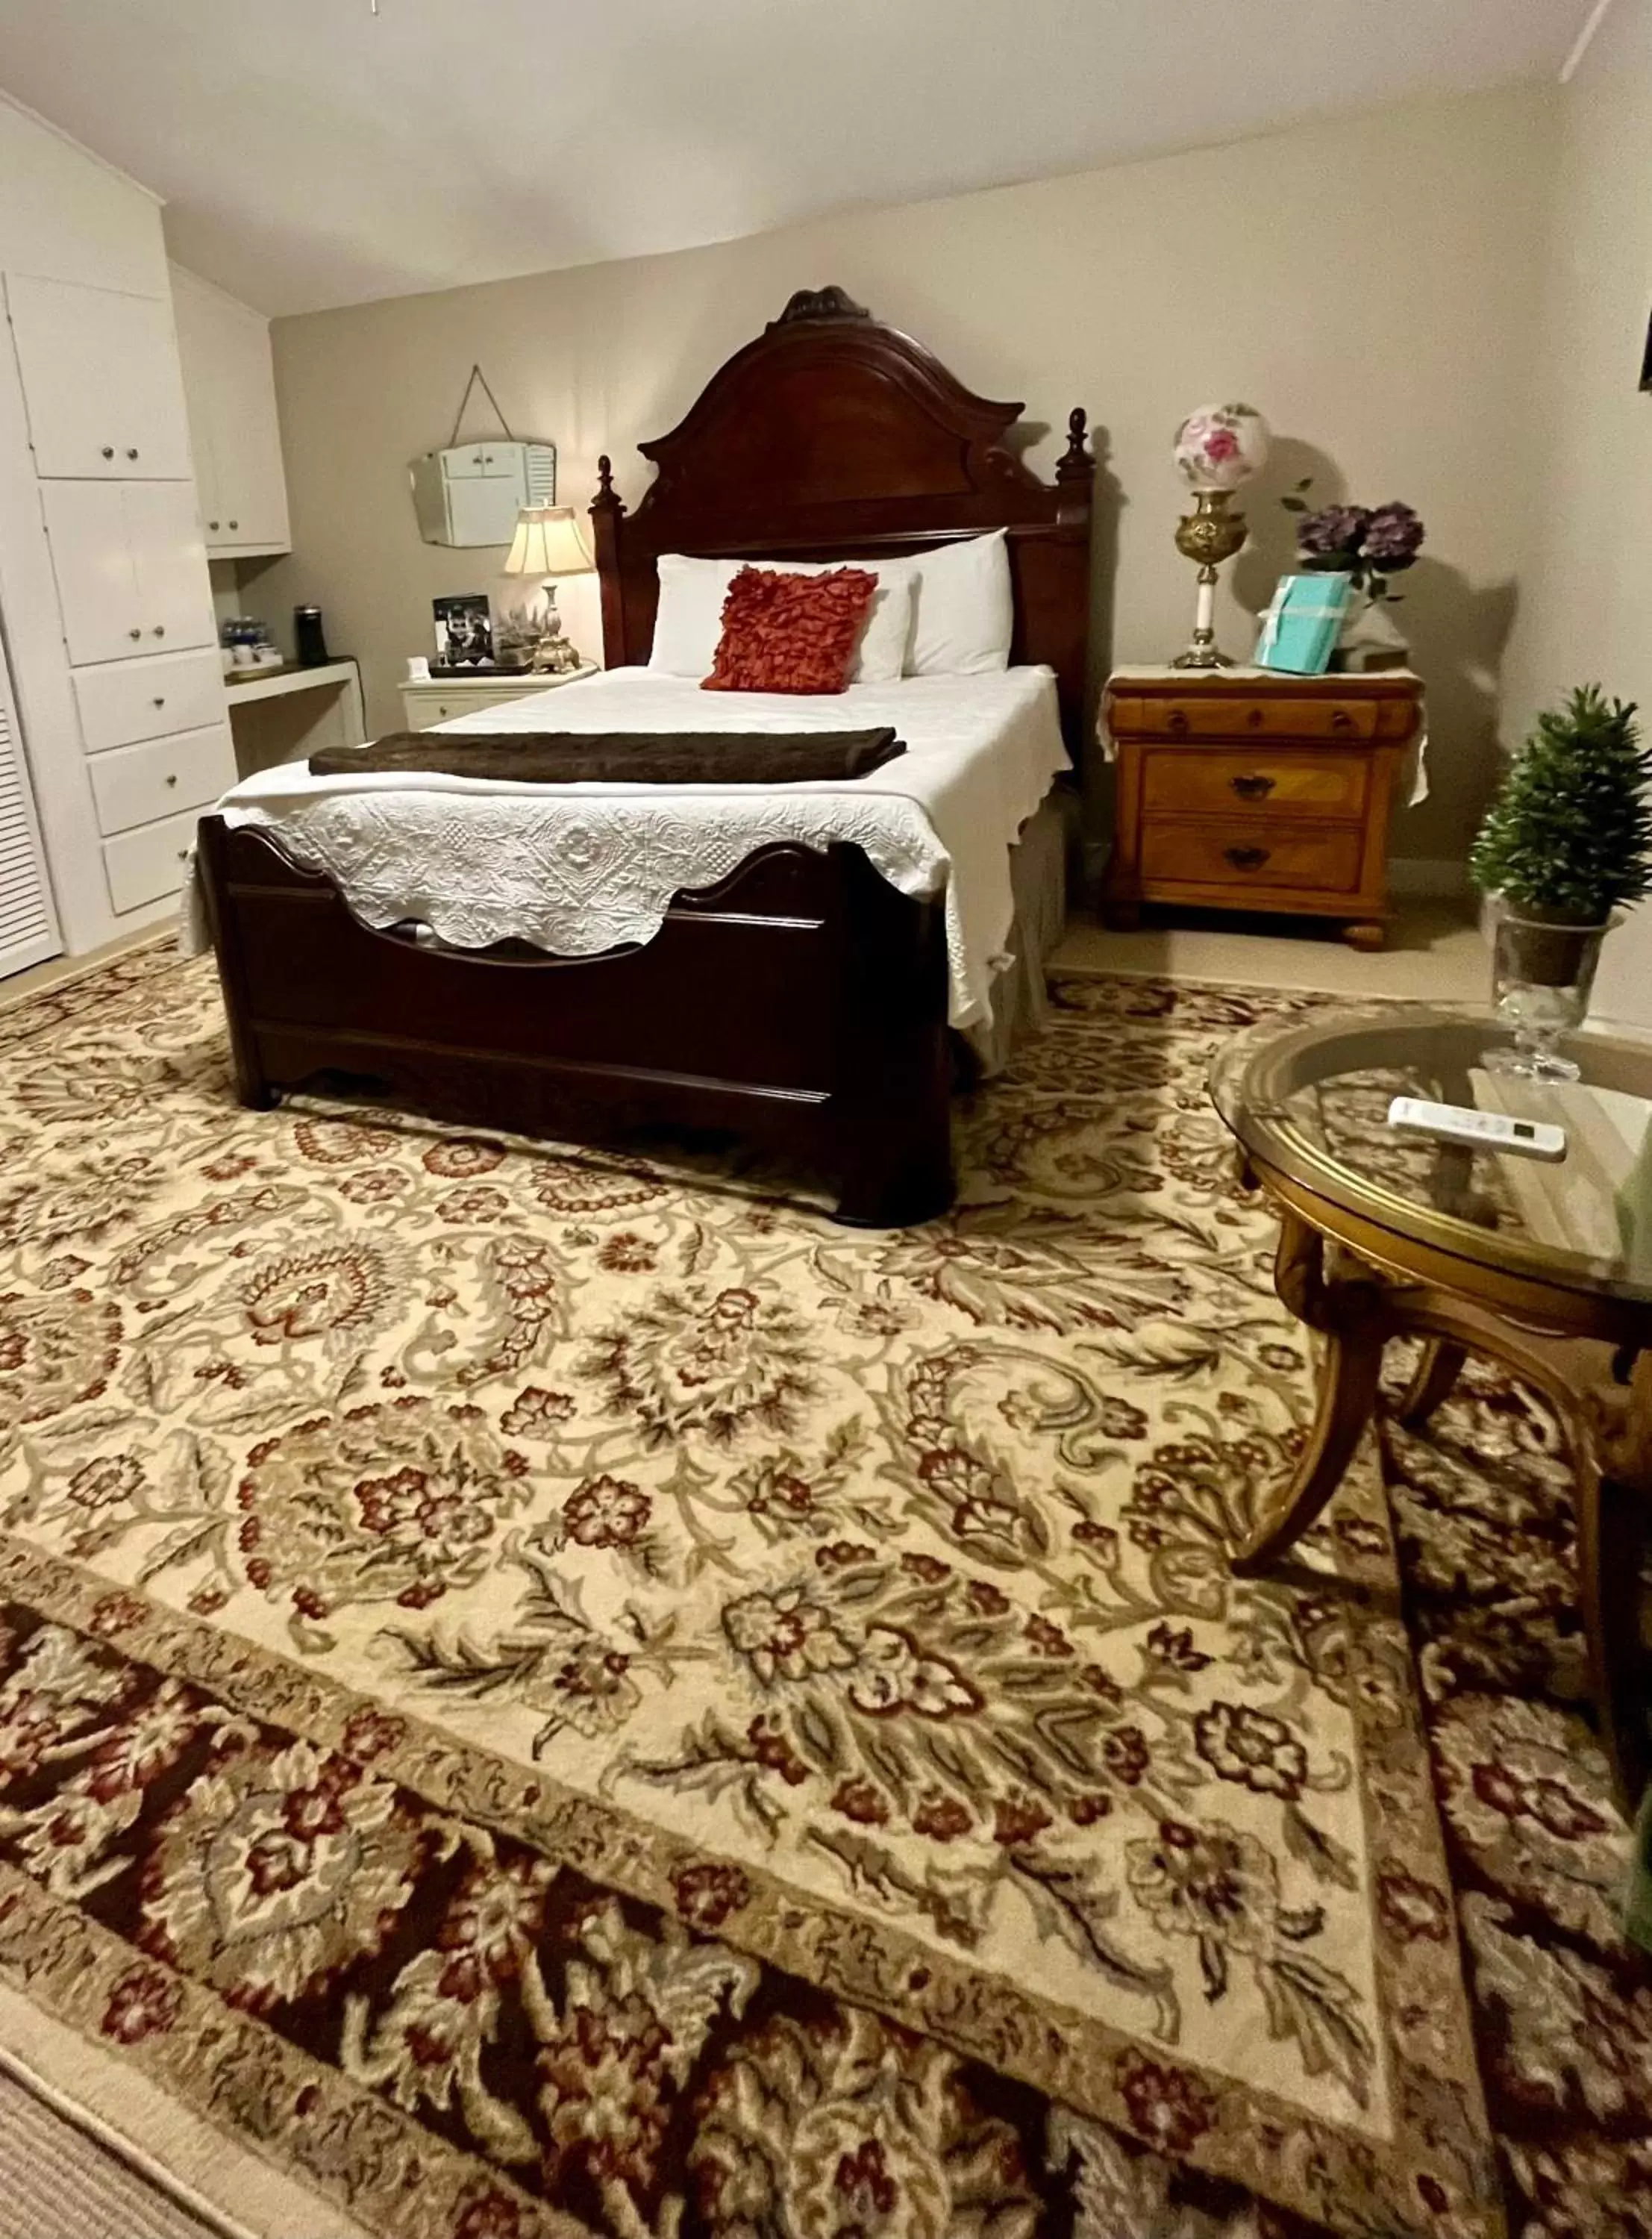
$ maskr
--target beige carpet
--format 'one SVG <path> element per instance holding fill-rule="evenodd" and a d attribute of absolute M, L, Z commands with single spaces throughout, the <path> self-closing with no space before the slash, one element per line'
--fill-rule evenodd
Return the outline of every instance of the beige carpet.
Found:
<path fill-rule="evenodd" d="M 6 2239 L 238 2239 L 233 2227 L 201 2213 L 121 2155 L 110 2141 L 93 2136 L 44 2097 L 32 2083 L 0 2065 L 0 2234 Z"/>

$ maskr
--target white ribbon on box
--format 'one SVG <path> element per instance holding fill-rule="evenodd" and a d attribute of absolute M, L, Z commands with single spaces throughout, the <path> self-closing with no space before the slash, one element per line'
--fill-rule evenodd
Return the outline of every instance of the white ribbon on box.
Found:
<path fill-rule="evenodd" d="M 1289 585 L 1300 578 L 1287 576 L 1280 579 L 1264 619 L 1256 650 L 1257 665 L 1269 667 L 1266 658 L 1276 648 L 1280 623 L 1289 596 Z M 1291 607 L 1293 617 L 1311 621 L 1333 621 L 1340 624 L 1348 615 L 1349 601 L 1345 588 L 1341 597 L 1331 602 L 1310 606 L 1297 602 Z"/>

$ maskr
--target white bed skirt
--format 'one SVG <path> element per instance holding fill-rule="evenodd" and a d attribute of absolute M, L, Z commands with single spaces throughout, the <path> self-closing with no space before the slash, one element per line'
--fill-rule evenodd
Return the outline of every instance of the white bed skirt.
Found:
<path fill-rule="evenodd" d="M 1066 917 L 1066 867 L 1070 841 L 1066 794 L 1052 792 L 1024 828 L 1009 857 L 1014 912 L 1005 956 L 991 987 L 991 1022 L 968 1026 L 964 1035 L 986 1077 L 1001 1071 L 1021 1039 L 1040 1027 L 1047 1013 L 1046 973 L 1048 960 L 1063 936 Z"/>

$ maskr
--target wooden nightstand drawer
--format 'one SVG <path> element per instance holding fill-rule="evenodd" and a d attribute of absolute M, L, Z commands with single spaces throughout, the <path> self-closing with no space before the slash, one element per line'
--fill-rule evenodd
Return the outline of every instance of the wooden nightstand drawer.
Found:
<path fill-rule="evenodd" d="M 1209 826 L 1155 822 L 1143 830 L 1140 874 L 1144 888 L 1164 885 L 1230 887 L 1240 894 L 1251 887 L 1313 889 L 1326 893 L 1351 894 L 1358 891 L 1363 836 L 1358 828 L 1328 831 L 1284 829 L 1281 822 L 1231 821 Z"/>
<path fill-rule="evenodd" d="M 1404 735 L 1383 732 L 1380 721 L 1382 709 L 1375 700 L 1302 694 L 1208 691 L 1174 697 L 1115 695 L 1109 702 L 1109 720 L 1116 735 L 1144 739 L 1235 739 L 1248 736 L 1370 740 L 1381 735 Z"/>
<path fill-rule="evenodd" d="M 1257 750 L 1148 747 L 1143 753 L 1143 808 L 1147 814 L 1218 814 L 1263 808 L 1271 816 L 1358 822 L 1363 818 L 1370 780 L 1370 758 L 1360 753 L 1272 752 L 1262 745 Z"/>

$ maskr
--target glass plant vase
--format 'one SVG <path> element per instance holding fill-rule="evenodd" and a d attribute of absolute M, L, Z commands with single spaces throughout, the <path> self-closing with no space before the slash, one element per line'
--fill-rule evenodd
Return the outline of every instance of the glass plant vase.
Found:
<path fill-rule="evenodd" d="M 1494 1007 L 1498 1020 L 1514 1032 L 1513 1044 L 1488 1055 L 1490 1069 L 1538 1080 L 1569 1081 L 1579 1079 L 1580 1067 L 1558 1047 L 1562 1039 L 1579 1027 L 1587 1012 L 1604 935 L 1619 921 L 1616 916 L 1589 927 L 1526 918 L 1505 910 L 1499 916 L 1496 930 L 1493 966 Z"/>

